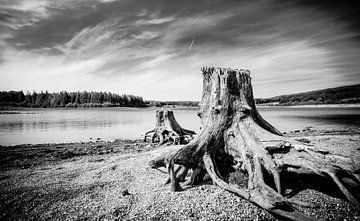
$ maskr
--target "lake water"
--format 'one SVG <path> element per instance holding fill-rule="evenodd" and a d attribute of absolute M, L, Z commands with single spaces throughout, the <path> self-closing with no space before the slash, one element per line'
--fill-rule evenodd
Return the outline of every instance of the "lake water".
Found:
<path fill-rule="evenodd" d="M 145 132 L 154 128 L 155 122 L 155 109 L 149 108 L 124 108 L 100 108 L 78 109 L 36 109 L 17 111 L 21 114 L 0 114 L 0 145 L 47 143 L 75 142 L 95 140 L 100 137 L 103 140 L 112 140 L 120 138 L 140 138 Z M 281 131 L 286 131 L 300 129 L 311 125 L 315 129 L 333 129 L 360 128 L 360 107 L 259 107 L 258 109 L 262 116 Z M 196 114 L 197 109 L 175 109 L 174 112 L 176 118 L 183 127 L 197 131 L 200 126 L 200 122 Z"/>

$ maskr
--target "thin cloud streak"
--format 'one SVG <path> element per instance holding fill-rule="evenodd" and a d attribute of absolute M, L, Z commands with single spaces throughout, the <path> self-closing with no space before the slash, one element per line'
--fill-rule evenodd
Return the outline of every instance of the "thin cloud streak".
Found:
<path fill-rule="evenodd" d="M 190 51 L 191 50 L 193 45 L 195 41 L 195 37 L 194 37 L 191 42 L 188 49 Z"/>

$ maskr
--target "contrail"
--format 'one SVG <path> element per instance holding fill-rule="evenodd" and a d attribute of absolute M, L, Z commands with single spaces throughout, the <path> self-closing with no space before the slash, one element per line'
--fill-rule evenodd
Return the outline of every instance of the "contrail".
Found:
<path fill-rule="evenodd" d="M 193 37 L 192 41 L 188 48 L 189 52 L 191 50 L 193 45 L 195 41 L 195 37 Z"/>

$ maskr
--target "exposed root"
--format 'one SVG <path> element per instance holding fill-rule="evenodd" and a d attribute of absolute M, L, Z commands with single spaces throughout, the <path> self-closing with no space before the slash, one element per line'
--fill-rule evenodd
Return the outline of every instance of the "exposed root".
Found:
<path fill-rule="evenodd" d="M 238 188 L 234 185 L 229 184 L 224 181 L 217 175 L 216 171 L 215 166 L 209 154 L 208 153 L 204 155 L 203 159 L 205 167 L 207 171 L 214 183 L 226 190 L 230 192 L 234 193 L 246 199 L 250 199 L 250 195 L 248 191 L 245 191 Z"/>
<path fill-rule="evenodd" d="M 192 186 L 202 181 L 207 172 L 214 184 L 251 202 L 268 211 L 275 216 L 287 220 L 315 220 L 299 211 L 293 205 L 315 208 L 317 205 L 285 197 L 283 191 L 286 187 L 286 177 L 292 174 L 299 176 L 312 176 L 327 181 L 331 178 L 333 187 L 339 189 L 347 200 L 359 209 L 360 169 L 350 157 L 337 155 L 318 149 L 312 145 L 281 136 L 280 132 L 263 119 L 257 111 L 252 94 L 251 79 L 247 70 L 236 70 L 216 68 L 203 68 L 204 80 L 203 94 L 199 114 L 202 124 L 202 128 L 199 134 L 186 145 L 175 148 L 168 153 L 162 155 L 153 160 L 148 164 L 153 168 L 165 167 L 168 173 L 172 191 L 180 191 L 184 188 L 179 184 L 184 181 L 189 169 L 193 171 L 190 178 L 182 186 Z M 230 174 L 236 178 L 234 183 L 229 181 Z M 174 165 L 181 165 L 175 169 Z M 245 178 L 239 175 L 244 174 Z"/>
<path fill-rule="evenodd" d="M 168 171 L 169 176 L 171 183 L 171 191 L 175 192 L 176 191 L 181 191 L 182 189 L 182 188 L 179 184 L 179 183 L 176 178 L 176 175 L 174 171 L 174 161 L 175 160 L 171 159 L 166 163 L 166 167 Z"/>
<path fill-rule="evenodd" d="M 287 203 L 293 204 L 311 206 L 308 204 L 306 204 L 299 201 L 291 200 L 286 199 L 278 195 L 278 196 L 270 189 L 266 187 L 260 190 L 256 188 L 245 191 L 238 188 L 237 186 L 228 184 L 218 177 L 215 167 L 209 154 L 205 154 L 203 159 L 204 161 L 205 167 L 208 172 L 210 176 L 217 185 L 228 191 L 238 195 L 258 205 L 267 210 L 271 213 L 281 218 L 285 218 L 291 220 L 307 220 L 312 221 L 316 219 L 301 213 Z M 268 200 L 267 196 L 274 194 L 273 199 L 276 199 L 276 201 L 266 201 Z M 280 208 L 284 208 L 285 206 L 285 210 Z"/>
<path fill-rule="evenodd" d="M 154 133 L 155 131 L 155 129 L 153 129 L 149 131 L 144 134 L 144 142 L 146 142 L 146 140 L 147 136 L 151 133 Z"/>
<path fill-rule="evenodd" d="M 360 204 L 359 202 L 350 192 L 339 179 L 334 172 L 328 172 L 328 174 L 337 185 L 346 198 L 354 205 L 359 209 L 360 209 Z"/>
<path fill-rule="evenodd" d="M 320 206 L 318 205 L 313 203 L 309 203 L 294 199 L 287 199 L 287 203 L 288 202 L 293 205 L 301 206 L 302 207 L 313 208 L 317 208 Z"/>
<path fill-rule="evenodd" d="M 144 142 L 146 142 L 147 137 L 151 137 L 151 143 L 158 142 L 158 146 L 168 143 L 175 145 L 187 143 L 188 139 L 190 141 L 195 133 L 196 132 L 182 128 L 176 120 L 172 110 L 156 110 L 156 125 L 155 129 L 149 131 L 144 134 Z"/>

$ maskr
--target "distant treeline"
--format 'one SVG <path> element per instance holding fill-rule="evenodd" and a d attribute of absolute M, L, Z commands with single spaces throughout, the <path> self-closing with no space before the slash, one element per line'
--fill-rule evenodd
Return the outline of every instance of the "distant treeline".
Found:
<path fill-rule="evenodd" d="M 106 92 L 89 92 L 85 91 L 81 92 L 70 92 L 64 91 L 52 93 L 44 92 L 42 91 L 38 93 L 36 92 L 29 93 L 28 91 L 25 95 L 22 91 L 2 91 L 0 94 L 0 106 L 3 107 L 9 106 L 12 107 L 38 107 L 42 108 L 65 107 L 110 107 L 114 106 L 135 107 L 142 107 L 147 106 L 143 100 L 143 98 L 139 96 L 129 95 L 119 95 L 114 93 Z"/>
<path fill-rule="evenodd" d="M 303 105 L 326 104 L 343 104 L 360 103 L 360 84 L 358 85 L 354 85 L 327 89 L 307 92 L 287 95 L 278 96 L 270 98 L 260 98 L 256 99 L 256 104 L 277 105 Z"/>
<path fill-rule="evenodd" d="M 198 101 L 149 101 L 149 105 L 152 106 L 158 107 L 167 106 L 181 106 L 194 107 L 198 107 L 199 103 Z"/>
<path fill-rule="evenodd" d="M 198 101 L 144 101 L 142 97 L 131 95 L 120 95 L 109 92 L 89 92 L 85 91 L 81 92 L 71 92 L 63 91 L 55 93 L 42 92 L 28 92 L 25 94 L 21 91 L 2 91 L 0 94 L 0 107 L 39 107 L 43 108 L 60 107 L 110 107 L 114 106 L 137 107 L 144 107 L 153 106 L 157 107 L 168 106 L 177 106 L 198 107 L 199 103 Z M 360 103 L 360 84 L 358 85 L 347 86 L 307 92 L 287 95 L 283 95 L 270 98 L 259 98 L 255 99 L 257 104 L 270 105 L 302 105 L 325 104 L 343 104 Z"/>
<path fill-rule="evenodd" d="M 287 95 L 283 95 L 270 98 L 255 98 L 257 104 L 268 105 L 306 105 L 329 104 L 349 104 L 360 103 L 360 84 L 356 85 L 353 85 L 314 91 L 300 93 Z M 198 107 L 199 103 L 198 101 L 149 101 L 149 105 L 158 107 L 167 106 L 181 106 Z"/>

